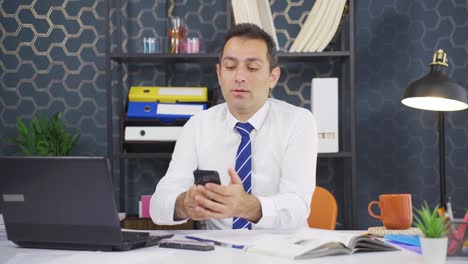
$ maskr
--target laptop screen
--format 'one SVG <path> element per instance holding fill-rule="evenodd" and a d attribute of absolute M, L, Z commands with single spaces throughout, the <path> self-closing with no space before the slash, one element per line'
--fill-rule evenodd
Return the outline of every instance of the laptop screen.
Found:
<path fill-rule="evenodd" d="M 101 244 L 118 243 L 122 237 L 115 203 L 114 194 L 110 173 L 110 165 L 108 160 L 102 157 L 0 157 L 0 182 L 2 186 L 0 195 L 3 205 L 3 213 L 8 239 L 13 241 L 86 243 Z"/>

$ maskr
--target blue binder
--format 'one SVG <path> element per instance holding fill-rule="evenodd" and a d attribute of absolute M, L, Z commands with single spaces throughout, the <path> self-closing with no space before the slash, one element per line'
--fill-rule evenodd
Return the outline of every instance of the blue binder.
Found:
<path fill-rule="evenodd" d="M 163 103 L 143 102 L 128 102 L 128 108 L 127 115 L 128 119 L 149 119 L 158 120 L 162 122 L 173 122 L 179 119 L 188 119 L 195 114 L 202 111 L 206 109 L 206 104 L 194 103 L 181 103 L 167 104 Z"/>

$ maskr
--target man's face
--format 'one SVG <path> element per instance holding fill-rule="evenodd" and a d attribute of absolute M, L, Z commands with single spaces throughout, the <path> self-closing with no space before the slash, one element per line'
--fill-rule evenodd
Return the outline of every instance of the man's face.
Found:
<path fill-rule="evenodd" d="M 220 63 L 217 67 L 218 80 L 224 97 L 231 113 L 237 118 L 244 117 L 249 118 L 262 107 L 269 95 L 269 89 L 274 87 L 279 79 L 280 71 L 279 67 L 275 67 L 270 73 L 270 66 L 267 57 L 267 46 L 265 42 L 261 40 L 238 37 L 232 37 L 226 44 L 223 51 L 223 56 Z"/>

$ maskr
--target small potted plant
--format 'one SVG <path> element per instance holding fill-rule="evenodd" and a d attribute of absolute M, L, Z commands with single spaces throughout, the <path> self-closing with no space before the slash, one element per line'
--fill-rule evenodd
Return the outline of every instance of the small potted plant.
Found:
<path fill-rule="evenodd" d="M 439 216 L 438 212 L 440 207 L 436 206 L 432 211 L 425 201 L 421 209 L 415 208 L 414 222 L 416 227 L 420 229 L 424 236 L 420 238 L 422 252 L 425 264 L 441 264 L 446 263 L 447 243 L 448 243 L 447 236 L 449 228 L 449 224 L 444 216 Z"/>
<path fill-rule="evenodd" d="M 17 119 L 16 126 L 18 133 L 17 138 L 10 139 L 10 141 L 16 144 L 20 148 L 20 152 L 18 154 L 26 156 L 68 156 L 74 146 L 75 146 L 79 136 L 79 132 L 77 130 L 73 135 L 66 131 L 64 122 L 60 119 L 61 115 L 58 111 L 51 118 L 47 119 L 41 114 L 34 117 L 31 122 L 27 125 L 20 119 Z"/>

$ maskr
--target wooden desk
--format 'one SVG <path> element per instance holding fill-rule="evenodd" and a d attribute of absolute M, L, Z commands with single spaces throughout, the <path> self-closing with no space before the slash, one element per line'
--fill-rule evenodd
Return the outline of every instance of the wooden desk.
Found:
<path fill-rule="evenodd" d="M 198 229 L 198 223 L 194 221 L 190 220 L 187 223 L 179 225 L 157 225 L 153 223 L 151 219 L 147 218 L 142 219 L 135 216 L 128 216 L 121 221 L 121 227 L 126 229 L 145 230 L 191 230 Z"/>

